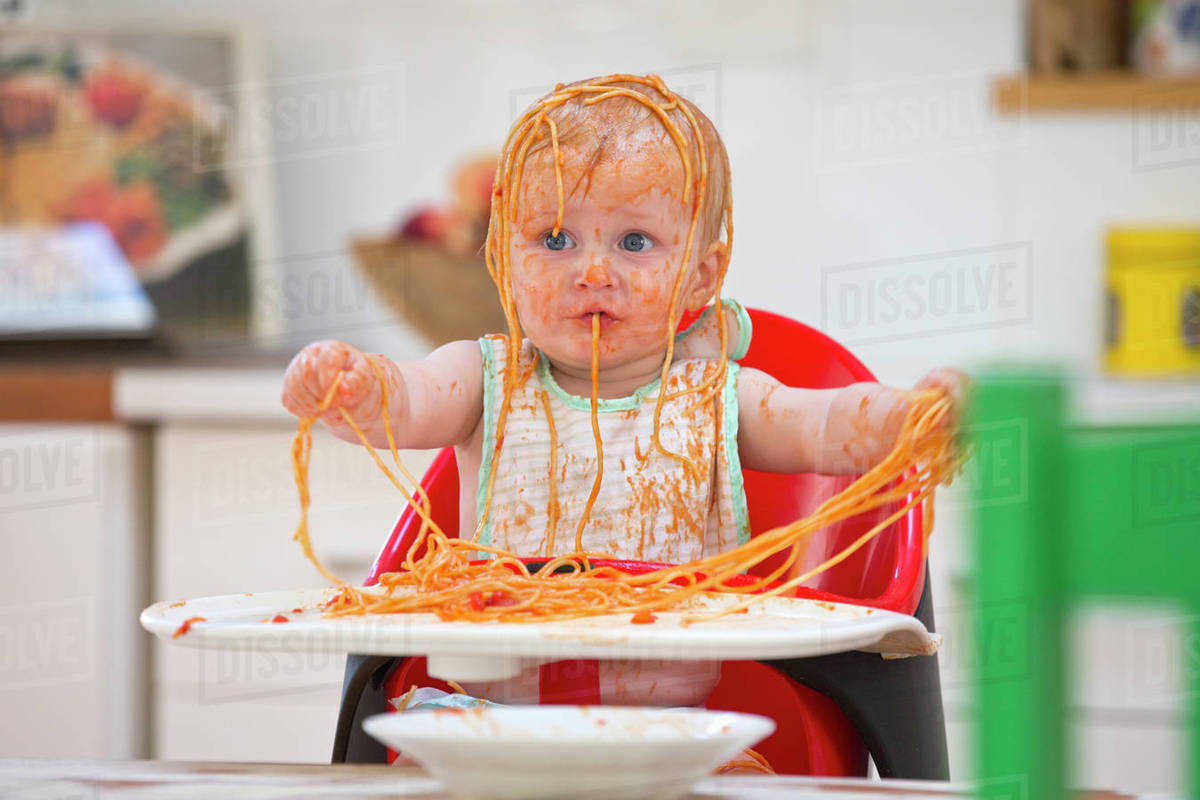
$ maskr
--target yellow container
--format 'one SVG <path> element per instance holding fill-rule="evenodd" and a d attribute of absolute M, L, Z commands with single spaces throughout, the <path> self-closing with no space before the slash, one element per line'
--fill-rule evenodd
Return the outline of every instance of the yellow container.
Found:
<path fill-rule="evenodd" d="M 1200 228 L 1113 228 L 1107 234 L 1108 270 L 1108 321 L 1106 367 L 1111 372 L 1128 375 L 1153 376 L 1200 374 Z"/>

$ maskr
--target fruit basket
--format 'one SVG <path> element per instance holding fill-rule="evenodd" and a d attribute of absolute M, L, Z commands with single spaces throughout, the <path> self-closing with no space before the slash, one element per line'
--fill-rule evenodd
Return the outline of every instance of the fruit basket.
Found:
<path fill-rule="evenodd" d="M 489 333 L 505 332 L 507 327 L 495 287 L 488 272 L 482 254 L 459 254 L 436 243 L 390 237 L 358 237 L 350 244 L 358 266 L 372 287 L 394 312 L 435 346 L 459 339 L 474 339 Z"/>
<path fill-rule="evenodd" d="M 408 210 L 389 237 L 356 237 L 350 244 L 360 270 L 391 310 L 435 345 L 507 331 L 507 324 L 483 255 L 492 198 L 492 186 L 498 155 L 492 151 L 463 159 L 452 168 L 450 203 L 439 206 L 425 205 Z"/>

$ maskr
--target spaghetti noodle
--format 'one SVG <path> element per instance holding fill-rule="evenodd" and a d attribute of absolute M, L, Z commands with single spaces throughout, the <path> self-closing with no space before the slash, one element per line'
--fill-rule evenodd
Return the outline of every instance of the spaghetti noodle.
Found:
<path fill-rule="evenodd" d="M 312 445 L 312 427 L 318 417 L 312 417 L 299 420 L 297 433 L 292 446 L 292 458 L 294 478 L 298 492 L 300 507 L 300 518 L 292 539 L 300 543 L 305 555 L 326 579 L 338 585 L 345 585 L 342 581 L 327 570 L 316 557 L 312 547 L 308 523 L 308 513 L 311 501 L 308 477 Z M 320 405 L 318 416 L 330 406 L 344 373 L 338 372 Z"/>
<path fill-rule="evenodd" d="M 950 402 L 940 389 L 913 393 L 910 411 L 892 453 L 840 493 L 828 499 L 810 516 L 760 534 L 742 546 L 686 564 L 633 575 L 605 566 L 587 569 L 601 554 L 579 552 L 553 557 L 533 574 L 516 554 L 475 542 L 448 538 L 439 530 L 428 529 L 424 537 L 425 554 L 405 559 L 406 571 L 382 574 L 377 588 L 365 589 L 343 586 L 326 607 L 329 615 L 431 612 L 446 620 L 533 622 L 623 612 L 661 611 L 675 608 L 700 593 L 714 591 L 743 594 L 740 600 L 695 621 L 711 619 L 739 611 L 764 598 L 785 594 L 848 557 L 918 504 L 928 510 L 937 484 L 950 481 L 960 461 L 951 436 L 942 425 Z M 899 506 L 839 553 L 803 573 L 780 580 L 792 570 L 800 549 L 792 546 L 819 529 L 887 504 Z M 730 585 L 729 578 L 744 574 L 773 555 L 790 549 L 787 559 L 767 575 Z M 382 461 L 356 425 L 356 433 L 381 466 Z M 495 556 L 486 562 L 471 561 L 476 550 Z M 428 513 L 404 490 L 418 514 Z M 385 465 L 384 472 L 401 486 Z"/>
<path fill-rule="evenodd" d="M 594 312 L 591 316 L 591 366 L 590 370 L 591 382 L 590 413 L 592 431 L 595 443 L 597 468 L 595 478 L 577 527 L 575 541 L 576 552 L 583 551 L 582 535 L 601 487 L 603 474 L 603 446 L 598 422 L 599 378 L 598 368 L 599 356 L 599 333 L 600 315 Z"/>
<path fill-rule="evenodd" d="M 751 772 L 769 775 L 777 774 L 766 758 L 756 751 L 750 748 L 745 748 L 742 752 L 742 757 L 731 760 L 722 765 L 715 770 L 714 774 L 720 775 L 738 772 Z"/>
<path fill-rule="evenodd" d="M 329 615 L 431 612 L 446 620 L 536 622 L 623 612 L 645 619 L 654 612 L 676 608 L 707 592 L 736 593 L 743 597 L 691 622 L 739 612 L 763 598 L 789 593 L 812 577 L 846 559 L 914 507 L 923 506 L 926 538 L 931 527 L 933 490 L 941 483 L 949 483 L 962 461 L 945 420 L 952 404 L 945 390 L 911 392 L 909 412 L 891 454 L 805 518 L 758 535 L 741 546 L 685 564 L 634 575 L 591 563 L 604 554 L 583 552 L 582 533 L 601 484 L 602 446 L 597 417 L 598 397 L 599 317 L 592 315 L 592 425 L 597 451 L 597 477 L 576 530 L 575 553 L 552 555 L 558 517 L 554 497 L 546 537 L 548 561 L 533 573 L 516 554 L 479 542 L 490 508 L 496 470 L 489 472 L 483 507 L 472 539 L 449 538 L 433 521 L 427 496 L 401 462 L 391 429 L 384 375 L 372 360 L 382 389 L 384 426 L 393 463 L 415 489 L 411 492 L 388 467 L 346 409 L 338 409 L 371 456 L 423 521 L 401 571 L 381 575 L 377 587 L 362 589 L 343 584 L 320 565 L 309 542 L 307 474 L 314 418 L 301 420 L 292 454 L 301 503 L 301 520 L 295 536 L 324 577 L 342 586 L 325 608 Z M 654 112 L 677 147 L 684 169 L 684 202 L 691 201 L 691 216 L 683 257 L 671 291 L 665 354 L 654 416 L 653 445 L 661 454 L 679 461 L 696 477 L 699 469 L 686 456 L 668 451 L 657 438 L 664 401 L 695 392 L 698 403 L 713 402 L 726 379 L 727 330 L 724 313 L 717 313 L 721 356 L 700 385 L 669 394 L 667 378 L 673 356 L 678 304 L 706 194 L 708 161 L 700 128 L 687 102 L 668 90 L 657 76 L 616 75 L 559 88 L 527 111 L 510 132 L 497 171 L 485 257 L 508 321 L 507 359 L 492 456 L 498 460 L 514 389 L 528 377 L 517 372 L 520 331 L 509 263 L 510 223 L 515 221 L 523 166 L 531 145 L 547 130 L 553 155 L 558 203 L 554 234 L 562 225 L 564 198 L 558 128 L 548 112 L 579 96 L 586 106 L 617 96 L 632 98 Z M 819 565 L 795 575 L 802 548 L 794 546 L 823 528 L 887 504 L 896 508 L 852 543 Z M 717 310 L 732 237 L 731 203 L 727 184 L 723 201 L 726 244 L 715 291 Z M 787 556 L 765 576 L 729 583 L 786 550 Z M 697 145 L 694 171 L 688 141 L 671 113 L 681 112 Z M 618 84 L 647 86 L 666 99 L 660 104 L 648 94 Z M 336 382 L 321 405 L 322 413 L 332 404 Z M 541 397 L 554 438 L 548 399 Z M 472 561 L 478 552 L 493 556 L 484 562 Z"/>
<path fill-rule="evenodd" d="M 558 444 L 556 427 L 549 403 L 549 395 L 545 389 L 538 393 L 546 417 L 549 435 L 549 495 L 547 509 L 547 526 L 541 551 L 548 555 L 553 554 L 560 510 L 557 493 L 557 456 Z"/>

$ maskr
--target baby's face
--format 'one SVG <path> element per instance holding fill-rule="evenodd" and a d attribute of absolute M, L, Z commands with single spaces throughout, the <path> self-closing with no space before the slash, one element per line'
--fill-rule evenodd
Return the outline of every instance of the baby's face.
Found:
<path fill-rule="evenodd" d="M 512 280 L 517 311 L 526 336 L 554 363 L 580 369 L 590 366 L 593 312 L 600 315 L 600 364 L 603 370 L 644 363 L 654 369 L 665 354 L 668 330 L 675 326 L 668 314 L 672 291 L 683 258 L 690 218 L 690 204 L 682 203 L 683 169 L 676 148 L 655 143 L 638 147 L 631 145 L 608 154 L 581 180 L 591 153 L 564 150 L 563 182 L 565 201 L 560 235 L 552 235 L 557 209 L 556 183 L 549 148 L 527 159 L 521 185 L 517 223 L 511 229 Z M 695 267 L 700 241 L 696 241 L 678 301 L 677 313 L 706 302 L 713 289 L 697 276 Z"/>

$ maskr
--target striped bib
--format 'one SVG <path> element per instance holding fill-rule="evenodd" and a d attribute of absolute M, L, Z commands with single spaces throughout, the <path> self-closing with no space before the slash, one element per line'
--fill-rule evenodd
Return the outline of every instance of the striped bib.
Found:
<path fill-rule="evenodd" d="M 582 533 L 582 550 L 625 558 L 672 563 L 685 563 L 748 542 L 749 528 L 737 442 L 738 420 L 737 395 L 738 365 L 731 360 L 723 386 L 712 401 L 698 404 L 698 393 L 670 396 L 702 384 L 718 367 L 717 361 L 695 358 L 673 362 L 666 378 L 667 400 L 660 415 L 659 448 L 653 443 L 654 410 L 661 383 L 655 380 L 627 397 L 598 400 L 598 418 L 603 447 L 603 472 L 599 492 Z M 594 483 L 598 462 L 592 427 L 590 398 L 567 394 L 555 381 L 548 360 L 526 339 L 518 352 L 518 375 L 527 377 L 514 390 L 500 453 L 494 458 L 497 422 L 504 395 L 503 384 L 508 355 L 505 336 L 480 338 L 484 369 L 483 446 L 476 503 L 477 519 L 483 518 L 488 482 L 495 471 L 492 499 L 480 541 L 525 556 L 548 556 L 576 551 L 576 532 Z M 742 358 L 749 343 L 750 321 L 739 304 L 729 303 L 738 314 L 741 335 L 734 358 Z M 668 453 L 680 455 L 694 465 L 694 470 Z"/>

